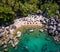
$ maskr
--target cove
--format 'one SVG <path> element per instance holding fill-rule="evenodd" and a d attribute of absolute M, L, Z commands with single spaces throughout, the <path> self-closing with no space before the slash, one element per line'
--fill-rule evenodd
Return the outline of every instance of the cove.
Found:
<path fill-rule="evenodd" d="M 53 39 L 53 38 L 48 35 L 49 34 L 45 32 L 41 32 L 40 33 L 39 28 L 34 28 L 34 31 L 32 32 L 28 31 L 30 30 L 28 29 L 23 30 L 22 35 L 19 39 L 19 41 L 18 45 L 14 48 L 10 47 L 8 48 L 8 52 L 60 52 L 60 43 L 56 43 Z"/>

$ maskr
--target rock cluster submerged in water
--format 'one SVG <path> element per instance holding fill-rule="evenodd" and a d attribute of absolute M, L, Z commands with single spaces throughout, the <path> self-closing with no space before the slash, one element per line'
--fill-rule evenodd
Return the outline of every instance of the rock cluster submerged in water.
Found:
<path fill-rule="evenodd" d="M 48 18 L 50 19 L 44 18 L 43 22 L 41 19 L 42 24 L 44 24 L 44 27 L 45 25 L 47 32 L 50 33 L 48 34 L 52 36 L 56 36 L 60 37 L 60 18 L 59 20 L 58 16 L 53 16 L 55 17 Z"/>

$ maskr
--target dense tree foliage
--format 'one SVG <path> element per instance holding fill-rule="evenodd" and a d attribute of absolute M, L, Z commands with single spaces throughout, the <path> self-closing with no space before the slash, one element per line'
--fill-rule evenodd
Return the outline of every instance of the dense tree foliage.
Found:
<path fill-rule="evenodd" d="M 47 3 L 42 5 L 41 4 L 41 9 L 42 11 L 46 11 L 47 10 L 49 16 L 53 16 L 57 13 L 56 12 L 59 8 L 59 6 L 55 3 Z"/>
<path fill-rule="evenodd" d="M 42 10 L 44 13 L 48 7 L 49 8 L 47 13 L 48 13 L 49 16 L 54 16 L 57 10 L 59 10 L 60 12 L 59 3 L 60 5 L 60 0 L 0 0 L 0 25 L 4 25 L 3 24 L 7 25 L 11 23 L 12 23 L 16 16 L 20 16 L 18 17 L 23 16 L 27 16 L 29 14 L 34 13 L 38 10 Z M 60 14 L 57 15 L 60 16 Z"/>

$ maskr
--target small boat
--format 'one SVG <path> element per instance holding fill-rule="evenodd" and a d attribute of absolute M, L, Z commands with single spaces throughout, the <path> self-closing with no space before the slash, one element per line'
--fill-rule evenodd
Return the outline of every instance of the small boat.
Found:
<path fill-rule="evenodd" d="M 38 31 L 42 32 L 45 30 L 41 29 Z"/>
<path fill-rule="evenodd" d="M 32 29 L 28 31 L 32 32 L 35 30 Z"/>
<path fill-rule="evenodd" d="M 21 32 L 19 30 L 17 33 L 17 37 L 20 37 L 21 36 Z"/>

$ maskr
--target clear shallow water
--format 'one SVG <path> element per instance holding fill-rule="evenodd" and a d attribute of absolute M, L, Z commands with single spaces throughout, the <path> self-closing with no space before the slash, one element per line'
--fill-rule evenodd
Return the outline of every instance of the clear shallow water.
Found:
<path fill-rule="evenodd" d="M 8 52 L 58 52 L 59 49 L 59 52 L 60 52 L 60 44 L 54 42 L 54 41 L 50 36 L 49 39 L 47 33 L 38 32 L 40 31 L 38 29 L 34 29 L 34 32 L 30 32 L 27 30 L 23 31 L 22 35 L 19 40 L 20 40 L 20 41 L 16 47 L 14 48 L 10 47 L 12 48 L 7 48 L 9 49 Z M 47 38 L 48 38 L 48 39 L 47 40 Z"/>

